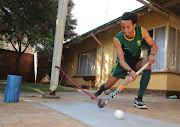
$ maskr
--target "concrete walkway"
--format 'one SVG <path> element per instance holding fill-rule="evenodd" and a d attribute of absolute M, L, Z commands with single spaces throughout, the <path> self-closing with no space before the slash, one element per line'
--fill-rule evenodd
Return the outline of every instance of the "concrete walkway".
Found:
<path fill-rule="evenodd" d="M 124 112 L 124 119 L 120 120 L 118 120 L 114 118 L 114 112 L 116 111 L 105 107 L 103 108 L 98 108 L 97 105 L 91 104 L 84 102 L 71 102 L 59 103 L 55 103 L 49 102 L 51 103 L 40 103 L 40 104 L 48 107 L 65 114 L 81 121 L 91 126 L 96 127 L 178 127 L 180 126 L 179 124 L 175 124 L 169 123 L 162 121 L 144 117 L 136 115 L 131 114 Z"/>
<path fill-rule="evenodd" d="M 62 113 L 49 108 L 39 104 L 40 103 L 54 102 L 58 103 L 71 102 L 84 102 L 96 105 L 96 101 L 91 99 L 85 94 L 82 92 L 74 93 L 70 93 L 60 92 L 56 94 L 62 98 L 60 99 L 48 99 L 42 98 L 41 94 L 37 93 L 20 93 L 20 101 L 17 103 L 7 103 L 3 102 L 4 94 L 0 92 L 0 127 L 89 127 L 89 125 Z M 142 110 L 135 108 L 132 106 L 134 99 L 135 95 L 125 94 L 121 93 L 109 103 L 106 107 L 115 110 L 120 109 L 127 113 L 128 113 L 145 117 L 160 120 L 166 122 L 177 124 L 180 126 L 180 99 L 167 99 L 162 96 L 145 96 L 144 101 L 148 106 L 148 110 Z M 103 94 L 101 97 L 105 98 L 108 96 Z"/>

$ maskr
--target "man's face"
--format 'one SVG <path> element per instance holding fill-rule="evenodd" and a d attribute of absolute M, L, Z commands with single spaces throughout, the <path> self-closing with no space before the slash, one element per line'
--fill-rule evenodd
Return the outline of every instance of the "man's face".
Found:
<path fill-rule="evenodd" d="M 133 26 L 133 24 L 131 20 L 121 20 L 121 28 L 123 32 L 126 36 L 126 37 L 130 38 L 134 36 L 134 29 L 136 26 L 136 22 Z"/>

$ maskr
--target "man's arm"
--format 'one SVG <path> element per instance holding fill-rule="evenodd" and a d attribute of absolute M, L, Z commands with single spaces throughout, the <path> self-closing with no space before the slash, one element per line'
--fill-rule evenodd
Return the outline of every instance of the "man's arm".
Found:
<path fill-rule="evenodd" d="M 154 41 L 150 36 L 148 32 L 145 28 L 142 27 L 143 37 L 146 42 L 151 48 L 151 52 L 148 58 L 149 62 L 149 64 L 153 64 L 155 61 L 156 60 L 155 55 L 158 49 L 158 48 Z"/>

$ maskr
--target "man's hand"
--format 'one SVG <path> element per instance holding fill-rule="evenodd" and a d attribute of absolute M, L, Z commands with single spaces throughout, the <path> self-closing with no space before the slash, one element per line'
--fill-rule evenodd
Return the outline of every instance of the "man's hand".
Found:
<path fill-rule="evenodd" d="M 155 62 L 156 58 L 154 55 L 149 55 L 148 59 L 149 61 L 150 66 L 151 65 Z"/>
<path fill-rule="evenodd" d="M 132 76 L 132 81 L 131 79 L 132 83 L 135 79 L 136 81 L 137 75 L 134 70 L 132 70 L 129 75 L 130 75 L 131 78 Z"/>

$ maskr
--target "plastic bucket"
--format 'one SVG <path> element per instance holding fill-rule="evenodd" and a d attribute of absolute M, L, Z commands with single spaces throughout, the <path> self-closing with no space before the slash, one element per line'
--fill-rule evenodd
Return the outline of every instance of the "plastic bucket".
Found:
<path fill-rule="evenodd" d="M 22 76 L 10 75 L 8 75 L 7 80 L 5 91 L 4 102 L 18 102 L 19 100 L 20 89 L 21 87 Z"/>

